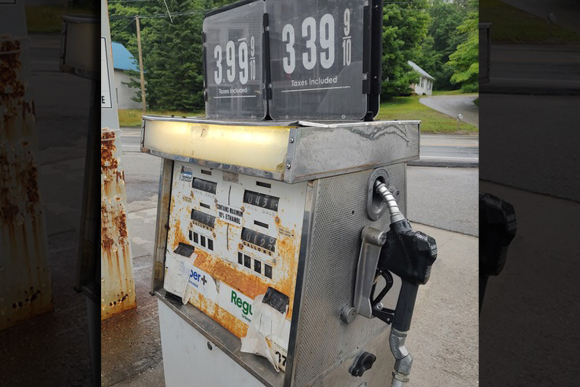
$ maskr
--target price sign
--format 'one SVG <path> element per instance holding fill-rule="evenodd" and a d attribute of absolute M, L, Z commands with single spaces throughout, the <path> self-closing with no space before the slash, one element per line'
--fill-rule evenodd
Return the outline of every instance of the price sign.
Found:
<path fill-rule="evenodd" d="M 204 42 L 205 89 L 206 107 L 206 114 L 208 118 L 219 119 L 251 119 L 260 120 L 265 118 L 267 111 L 267 103 L 265 92 L 264 68 L 263 64 L 264 56 L 264 0 L 257 0 L 237 3 L 207 14 L 203 24 Z"/>
<path fill-rule="evenodd" d="M 374 77 L 371 73 L 371 24 L 373 8 L 370 0 L 265 0 L 269 20 L 270 64 L 272 96 L 270 103 L 270 114 L 272 118 L 281 120 L 290 119 L 359 120 L 365 117 L 369 108 L 370 83 Z"/>

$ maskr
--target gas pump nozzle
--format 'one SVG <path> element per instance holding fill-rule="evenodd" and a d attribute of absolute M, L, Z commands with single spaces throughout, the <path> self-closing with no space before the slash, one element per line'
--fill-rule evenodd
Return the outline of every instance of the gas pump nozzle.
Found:
<path fill-rule="evenodd" d="M 395 199 L 384 183 L 377 181 L 375 185 L 375 191 L 383 197 L 387 204 L 391 219 L 390 229 L 386 234 L 386 240 L 380 252 L 377 267 L 379 273 L 391 272 L 401 278 L 402 284 L 394 314 L 389 342 L 391 350 L 396 360 L 391 387 L 401 386 L 408 381 L 412 362 L 412 358 L 405 345 L 406 338 L 411 322 L 419 285 L 426 284 L 430 276 L 431 267 L 437 256 L 437 247 L 435 239 L 421 232 L 413 230 L 410 224 L 400 211 Z M 373 315 L 380 318 L 383 311 L 374 304 L 373 309 Z"/>
<path fill-rule="evenodd" d="M 479 310 L 481 311 L 489 276 L 498 276 L 502 271 L 506 263 L 508 248 L 515 236 L 517 231 L 517 226 L 516 213 L 514 207 L 509 203 L 496 196 L 487 193 L 479 195 L 479 222 L 480 226 L 479 253 Z"/>
<path fill-rule="evenodd" d="M 391 217 L 390 229 L 386 232 L 367 226 L 361 232 L 362 243 L 358 263 L 353 306 L 344 308 L 341 314 L 342 320 L 350 324 L 357 314 L 369 318 L 377 317 L 386 323 L 392 325 L 389 341 L 390 349 L 396 359 L 391 387 L 401 386 L 408 381 L 413 359 L 404 344 L 410 327 L 419 285 L 426 284 L 430 276 L 431 267 L 437 256 L 437 247 L 435 239 L 421 232 L 413 230 L 410 224 L 400 210 L 394 197 L 385 184 L 377 179 L 372 187 L 385 201 Z M 403 280 L 395 310 L 384 308 L 381 301 L 393 285 L 392 272 Z M 378 275 L 386 280 L 386 285 L 379 295 L 373 298 Z"/>

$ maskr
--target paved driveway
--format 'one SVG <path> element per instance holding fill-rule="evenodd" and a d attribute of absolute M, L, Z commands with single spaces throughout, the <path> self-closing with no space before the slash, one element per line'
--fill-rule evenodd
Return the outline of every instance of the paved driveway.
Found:
<path fill-rule="evenodd" d="M 455 95 L 433 96 L 419 99 L 422 104 L 455 118 L 460 114 L 463 116 L 462 121 L 475 126 L 479 128 L 479 107 L 472 102 L 478 97 L 478 94 L 471 94 L 467 95 Z"/>

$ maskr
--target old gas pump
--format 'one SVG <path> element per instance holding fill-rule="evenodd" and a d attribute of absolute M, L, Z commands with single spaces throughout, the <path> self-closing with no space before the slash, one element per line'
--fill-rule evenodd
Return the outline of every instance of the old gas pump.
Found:
<path fill-rule="evenodd" d="M 152 290 L 158 301 L 166 386 L 343 386 L 347 387 L 400 385 L 408 380 L 412 360 L 405 345 L 419 285 L 427 282 L 437 251 L 434 239 L 413 230 L 403 215 L 406 210 L 406 162 L 419 158 L 419 121 L 373 121 L 379 108 L 382 5 L 381 1 L 290 2 L 279 0 L 243 1 L 208 14 L 204 23 L 205 93 L 207 118 L 143 116 L 142 151 L 162 158 Z"/>

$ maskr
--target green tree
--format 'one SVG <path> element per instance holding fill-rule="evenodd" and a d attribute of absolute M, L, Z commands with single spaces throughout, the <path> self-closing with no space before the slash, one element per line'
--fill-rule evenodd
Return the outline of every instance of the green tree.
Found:
<path fill-rule="evenodd" d="M 382 37 L 383 53 L 383 60 L 382 67 L 383 71 L 382 92 L 382 97 L 386 98 L 410 92 L 409 85 L 418 81 L 419 77 L 408 64 L 407 60 L 413 60 L 420 56 L 421 44 L 427 35 L 427 29 L 429 21 L 429 16 L 426 10 L 428 6 L 428 0 L 419 0 L 411 2 L 385 2 L 383 10 L 383 33 Z"/>
<path fill-rule="evenodd" d="M 479 16 L 477 6 L 477 0 L 472 0 L 468 3 L 471 9 L 467 18 L 457 29 L 464 40 L 462 43 L 457 46 L 457 50 L 449 56 L 448 64 L 454 71 L 450 81 L 456 84 L 460 84 L 463 91 L 470 92 L 478 91 L 479 77 L 479 33 L 478 24 Z"/>
<path fill-rule="evenodd" d="M 163 1 L 109 3 L 112 40 L 123 44 L 137 59 L 138 55 L 134 15 L 144 16 L 140 20 L 144 73 L 146 84 L 146 98 L 149 109 L 193 111 L 204 109 L 203 86 L 202 24 L 205 13 L 211 9 L 234 2 L 233 0 L 167 0 L 167 6 L 172 16 L 170 17 Z M 133 72 L 131 85 L 139 90 L 134 99 L 141 101 L 139 77 L 139 72 Z"/>
<path fill-rule="evenodd" d="M 441 0 L 433 0 L 429 9 L 430 21 L 428 29 L 428 36 L 423 42 L 420 56 L 414 60 L 416 63 L 435 78 L 434 85 L 434 90 L 450 90 L 456 87 L 450 80 L 453 73 L 453 68 L 448 65 L 449 55 L 456 51 L 457 47 L 465 39 L 458 33 L 457 28 L 464 20 L 467 16 L 467 11 L 465 5 L 465 0 L 452 2 Z"/>

